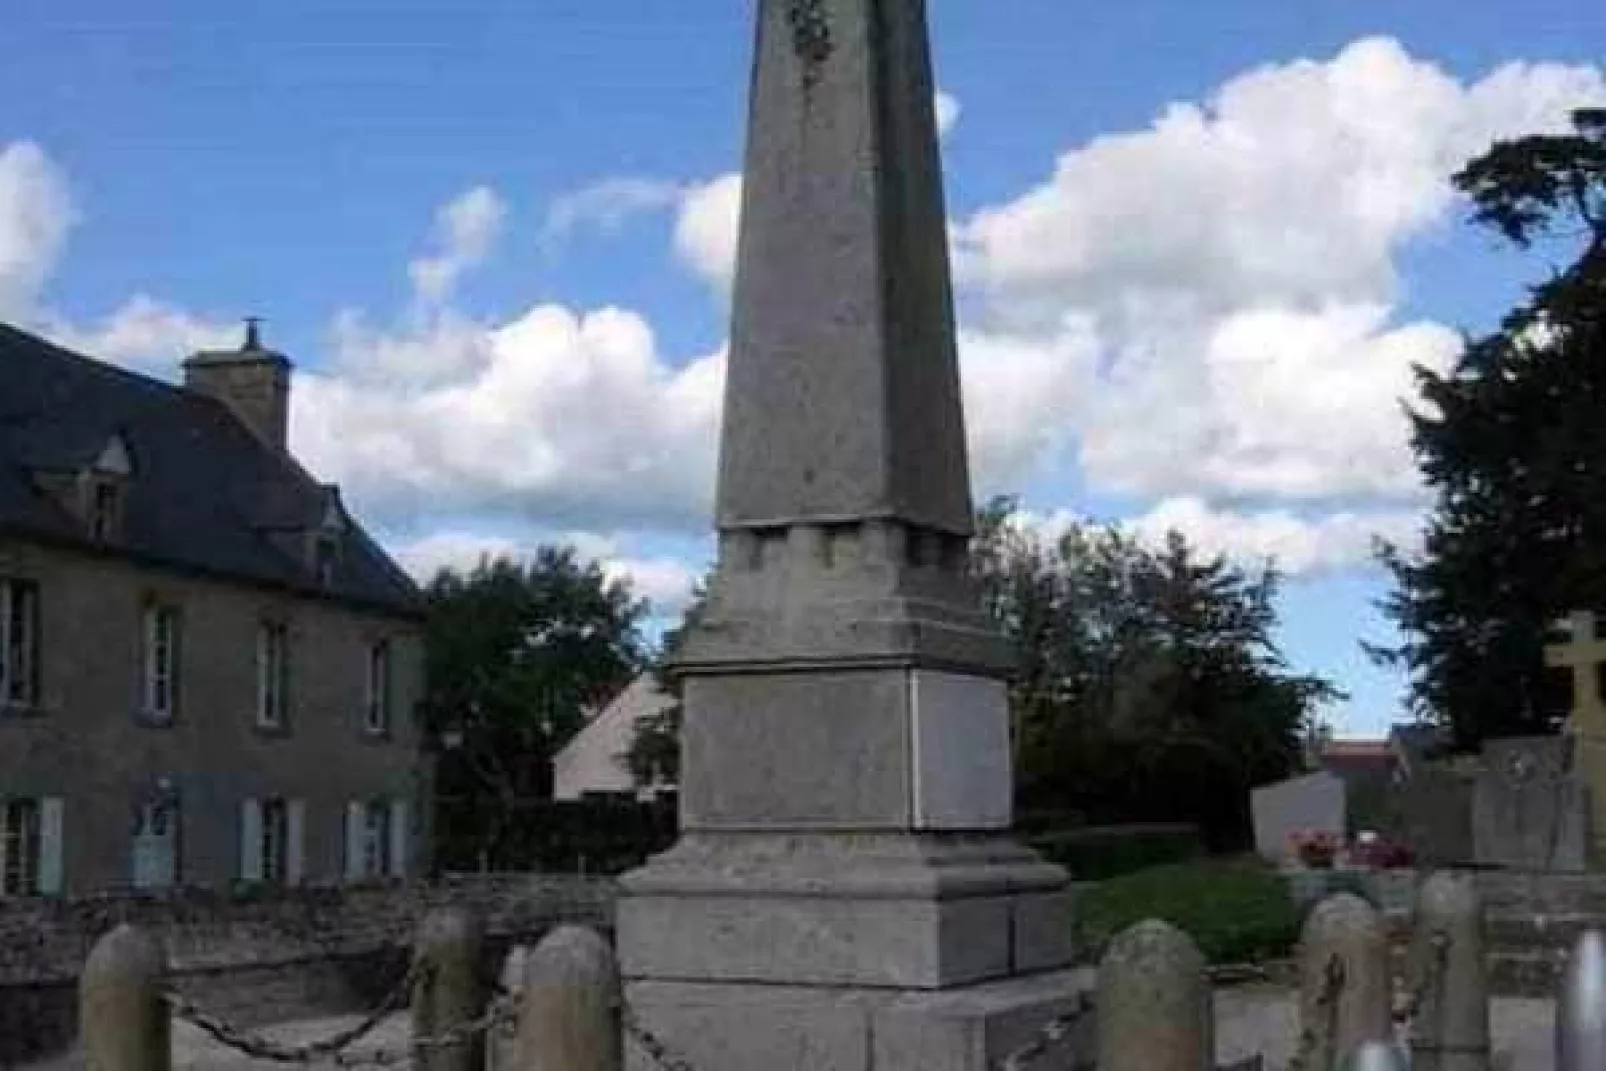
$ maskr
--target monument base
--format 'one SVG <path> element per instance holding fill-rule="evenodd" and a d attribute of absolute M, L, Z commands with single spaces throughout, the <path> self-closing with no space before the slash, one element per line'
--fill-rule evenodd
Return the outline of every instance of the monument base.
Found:
<path fill-rule="evenodd" d="M 1064 870 L 1000 835 L 834 834 L 710 834 L 691 832 L 645 867 L 621 877 L 616 920 L 621 967 L 626 978 L 722 983 L 938 990 L 1068 967 L 1073 961 L 1073 900 Z"/>
<path fill-rule="evenodd" d="M 624 996 L 631 1020 L 661 1044 L 667 1056 L 699 1071 L 992 1071 L 1005 1056 L 1034 1040 L 1048 1023 L 1075 1010 L 1095 984 L 1093 970 L 1076 968 L 934 991 L 650 981 L 627 981 Z M 1081 1014 L 1070 1034 L 1052 1047 L 1052 1066 L 1078 1066 L 1090 1061 L 1094 1052 L 1094 1015 Z M 661 1066 L 632 1030 L 626 1030 L 626 1071 L 661 1071 Z"/>

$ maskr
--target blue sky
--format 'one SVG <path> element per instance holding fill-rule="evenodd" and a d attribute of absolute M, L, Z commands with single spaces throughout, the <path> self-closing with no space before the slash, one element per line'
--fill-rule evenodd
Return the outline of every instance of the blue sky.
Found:
<path fill-rule="evenodd" d="M 407 560 L 419 567 L 563 535 L 604 556 L 667 604 L 702 567 L 753 4 L 723 0 L 401 0 L 275 4 L 11 0 L 0 86 L 0 315 L 153 374 L 169 375 L 188 349 L 234 339 L 239 315 L 266 315 L 268 338 L 298 361 L 296 447 Z M 1334 713 L 1343 732 L 1372 732 L 1397 715 L 1400 681 L 1366 664 L 1356 641 L 1389 637 L 1370 604 L 1384 590 L 1364 551 L 1372 531 L 1408 538 L 1421 508 L 1395 407 L 1410 361 L 1447 362 L 1457 329 L 1486 327 L 1539 269 L 1467 230 L 1443 179 L 1493 136 L 1555 127 L 1569 107 L 1603 100 L 1599 53 L 1606 15 L 1574 0 L 1466 4 L 1159 0 L 1091 8 L 1058 0 L 930 0 L 940 83 L 953 115 L 945 140 L 978 492 L 1018 491 L 1041 524 L 1072 514 L 1126 520 L 1149 532 L 1174 522 L 1212 548 L 1279 555 L 1291 572 L 1282 640 L 1296 666 L 1332 675 L 1354 698 Z"/>

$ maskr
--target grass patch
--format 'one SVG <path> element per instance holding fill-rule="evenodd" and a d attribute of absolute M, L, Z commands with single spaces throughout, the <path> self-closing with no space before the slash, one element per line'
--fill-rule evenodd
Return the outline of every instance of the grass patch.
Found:
<path fill-rule="evenodd" d="M 1283 881 L 1270 866 L 1256 858 L 1200 860 L 1151 868 L 1105 881 L 1086 889 L 1078 898 L 1076 917 L 1078 947 L 1090 956 L 1100 956 L 1110 940 L 1127 927 L 1149 918 L 1163 919 L 1190 934 L 1211 963 L 1258 962 L 1287 956 L 1297 941 L 1302 918 Z"/>

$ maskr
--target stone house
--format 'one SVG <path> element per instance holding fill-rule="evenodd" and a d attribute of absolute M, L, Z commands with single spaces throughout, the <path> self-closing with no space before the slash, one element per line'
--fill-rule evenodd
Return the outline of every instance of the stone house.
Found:
<path fill-rule="evenodd" d="M 317 883 L 401 877 L 419 868 L 427 788 L 413 713 L 423 687 L 420 602 L 417 588 L 344 510 L 337 489 L 316 482 L 287 451 L 291 362 L 262 346 L 253 323 L 241 350 L 198 354 L 185 362 L 183 387 L 132 374 L 0 324 L 0 896 L 77 894 L 111 889 Z"/>
<path fill-rule="evenodd" d="M 638 786 L 623 758 L 629 749 L 641 722 L 676 705 L 677 699 L 659 688 L 653 673 L 646 672 L 639 675 L 604 707 L 597 711 L 553 759 L 554 798 L 560 800 L 578 800 L 595 795 L 628 795 L 650 800 L 663 793 L 675 791 L 673 785 Z"/>

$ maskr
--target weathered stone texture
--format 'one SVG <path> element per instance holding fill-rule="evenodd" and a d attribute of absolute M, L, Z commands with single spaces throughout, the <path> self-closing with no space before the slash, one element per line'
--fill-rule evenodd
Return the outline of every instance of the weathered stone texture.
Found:
<path fill-rule="evenodd" d="M 409 886 L 306 890 L 266 900 L 236 901 L 200 895 L 163 899 L 99 898 L 75 901 L 0 901 L 0 1064 L 57 1048 L 76 1033 L 76 985 L 94 941 L 126 921 L 154 934 L 167 950 L 173 986 L 211 1011 L 247 1026 L 367 1010 L 386 994 L 405 968 L 420 921 L 433 908 L 451 905 L 469 908 L 485 921 L 485 976 L 494 976 L 499 960 L 512 945 L 532 942 L 554 924 L 570 922 L 612 930 L 614 887 L 612 880 L 556 876 L 477 876 Z"/>

